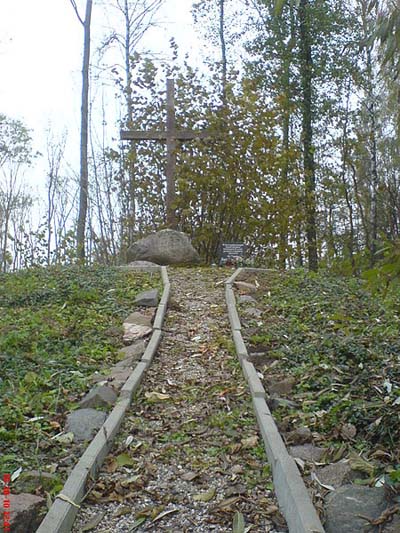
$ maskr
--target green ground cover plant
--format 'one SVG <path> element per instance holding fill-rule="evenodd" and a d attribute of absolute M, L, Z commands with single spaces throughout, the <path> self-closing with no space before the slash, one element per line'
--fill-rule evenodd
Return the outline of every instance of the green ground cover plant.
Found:
<path fill-rule="evenodd" d="M 0 275 L 0 398 L 0 470 L 4 472 L 19 467 L 40 468 L 48 455 L 54 456 L 62 452 L 62 447 L 50 438 L 62 430 L 65 415 L 75 408 L 80 398 L 89 388 L 88 377 L 96 371 L 109 367 L 115 362 L 117 351 L 122 345 L 122 321 L 134 308 L 134 297 L 142 290 L 161 285 L 158 275 L 135 272 L 126 272 L 110 267 L 69 267 L 44 269 L 40 268 Z"/>
<path fill-rule="evenodd" d="M 298 270 L 287 272 L 271 272 L 256 275 L 260 285 L 257 297 L 262 314 L 259 319 L 245 320 L 247 341 L 252 352 L 264 352 L 267 359 L 256 367 L 264 376 L 267 391 L 269 379 L 294 377 L 295 386 L 288 397 L 297 403 L 298 407 L 283 405 L 273 412 L 282 430 L 289 431 L 303 425 L 311 429 L 319 441 L 324 442 L 337 458 L 352 450 L 371 458 L 376 466 L 375 473 L 379 472 L 382 463 L 395 471 L 400 461 L 398 445 L 400 434 L 400 295 L 399 286 L 394 284 L 385 292 L 370 291 L 366 282 L 355 278 L 343 278 L 324 272 L 316 274 Z"/>

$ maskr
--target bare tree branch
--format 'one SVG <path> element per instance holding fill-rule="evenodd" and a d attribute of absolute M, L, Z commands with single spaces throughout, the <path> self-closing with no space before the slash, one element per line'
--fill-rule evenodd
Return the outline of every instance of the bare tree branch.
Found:
<path fill-rule="evenodd" d="M 78 19 L 83 26 L 84 26 L 84 21 L 81 17 L 79 13 L 78 8 L 76 2 L 76 0 L 70 0 L 70 2 L 75 12 Z"/>

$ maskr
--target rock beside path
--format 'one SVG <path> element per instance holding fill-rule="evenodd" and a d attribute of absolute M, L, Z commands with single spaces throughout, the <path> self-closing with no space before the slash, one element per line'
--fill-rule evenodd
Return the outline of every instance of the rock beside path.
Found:
<path fill-rule="evenodd" d="M 124 323 L 148 326 L 150 327 L 152 324 L 152 319 L 151 317 L 138 312 L 132 312 L 124 321 Z"/>
<path fill-rule="evenodd" d="M 350 463 L 345 461 L 340 461 L 316 469 L 316 474 L 320 482 L 326 485 L 330 485 L 336 489 L 343 485 L 352 481 L 356 476 L 355 472 L 351 468 Z"/>
<path fill-rule="evenodd" d="M 159 299 L 159 293 L 157 289 L 150 289 L 152 290 L 144 291 L 142 292 L 137 295 L 135 299 L 135 303 L 137 306 L 150 307 L 155 307 L 158 305 Z"/>
<path fill-rule="evenodd" d="M 80 405 L 81 408 L 108 407 L 113 406 L 117 399 L 117 396 L 115 392 L 112 388 L 105 385 L 99 385 L 94 388 L 81 400 Z"/>
<path fill-rule="evenodd" d="M 318 447 L 311 444 L 302 444 L 304 445 L 291 446 L 287 449 L 292 457 L 301 459 L 304 461 L 315 462 L 319 462 L 322 458 L 325 452 L 323 448 Z"/>
<path fill-rule="evenodd" d="M 360 486 L 344 485 L 328 495 L 326 499 L 326 518 L 325 527 L 326 533 L 348 533 L 363 532 L 370 523 L 359 515 L 362 515 L 371 519 L 377 519 L 388 506 L 383 488 L 373 487 L 374 488 Z M 369 532 L 378 530 L 370 528 Z"/>
<path fill-rule="evenodd" d="M 60 483 L 60 479 L 57 475 L 46 472 L 35 470 L 26 470 L 28 471 L 23 471 L 16 481 L 14 485 L 16 492 L 25 493 L 34 493 L 40 488 L 45 491 L 49 492 L 53 489 Z"/>
<path fill-rule="evenodd" d="M 237 303 L 240 305 L 247 304 L 256 304 L 257 302 L 257 300 L 251 296 L 246 294 L 242 295 L 239 295 L 237 299 Z"/>
<path fill-rule="evenodd" d="M 10 523 L 10 531 L 13 533 L 34 533 L 39 526 L 46 508 L 46 503 L 44 498 L 30 494 L 22 493 L 20 494 L 10 494 L 8 497 L 10 501 L 10 510 L 11 514 Z M 4 530 L 2 526 L 4 524 L 2 516 L 0 528 L 0 532 Z"/>
<path fill-rule="evenodd" d="M 88 408 L 89 409 L 79 409 L 70 413 L 67 417 L 67 421 L 65 431 L 74 433 L 74 440 L 81 441 L 90 440 L 102 425 L 106 419 L 107 415 L 103 412 Z"/>
<path fill-rule="evenodd" d="M 124 344 L 129 345 L 134 341 L 140 339 L 149 335 L 152 333 L 152 327 L 141 325 L 125 323 L 123 325 L 124 332 L 123 336 L 123 340 Z"/>
<path fill-rule="evenodd" d="M 136 358 L 138 361 L 143 354 L 145 350 L 145 345 L 143 340 L 142 339 L 135 342 L 135 343 L 120 349 L 118 353 L 118 360 L 122 360 L 129 357 Z"/>
<path fill-rule="evenodd" d="M 191 244 L 188 236 L 184 233 L 169 229 L 165 229 L 137 241 L 129 248 L 127 256 L 128 262 L 141 261 L 149 261 L 161 265 L 184 264 L 196 264 L 200 262 L 200 258 L 197 252 Z"/>
<path fill-rule="evenodd" d="M 235 281 L 234 284 L 237 290 L 238 289 L 242 294 L 246 295 L 250 295 L 256 293 L 258 290 L 257 286 L 251 283 L 246 282 L 242 281 Z"/>

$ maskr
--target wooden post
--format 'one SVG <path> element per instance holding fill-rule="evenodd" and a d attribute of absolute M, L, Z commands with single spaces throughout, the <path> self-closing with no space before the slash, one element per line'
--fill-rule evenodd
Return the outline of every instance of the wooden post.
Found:
<path fill-rule="evenodd" d="M 169 228 L 176 229 L 177 225 L 177 219 L 175 211 L 176 190 L 175 185 L 176 152 L 177 145 L 176 138 L 176 124 L 175 115 L 174 92 L 174 81 L 171 79 L 167 79 L 167 102 L 166 137 L 167 151 L 166 174 L 166 221 Z"/>
<path fill-rule="evenodd" d="M 175 210 L 176 194 L 175 174 L 176 164 L 177 141 L 183 141 L 195 139 L 203 139 L 211 136 L 207 131 L 196 131 L 188 130 L 178 131 L 176 127 L 175 105 L 174 92 L 174 79 L 167 79 L 167 91 L 166 108 L 167 114 L 165 131 L 153 131 L 121 130 L 120 135 L 121 140 L 139 141 L 148 140 L 165 141 L 167 150 L 166 173 L 166 222 L 168 227 L 172 229 L 177 229 L 177 218 Z"/>

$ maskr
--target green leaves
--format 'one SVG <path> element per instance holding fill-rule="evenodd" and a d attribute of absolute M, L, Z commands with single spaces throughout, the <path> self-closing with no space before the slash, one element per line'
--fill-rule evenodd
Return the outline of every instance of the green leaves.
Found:
<path fill-rule="evenodd" d="M 245 533 L 245 522 L 243 514 L 237 511 L 236 511 L 234 516 L 233 521 L 232 533 Z"/>
<path fill-rule="evenodd" d="M 285 5 L 289 4 L 289 3 L 293 5 L 298 6 L 300 2 L 300 0 L 275 0 L 274 5 L 274 12 L 275 16 L 280 16 L 285 6 Z"/>
<path fill-rule="evenodd" d="M 114 355 L 122 342 L 118 332 L 123 320 L 132 309 L 132 302 L 139 291 L 158 284 L 157 280 L 143 273 L 125 273 L 114 268 L 97 267 L 87 268 L 63 268 L 35 269 L 0 275 L 0 361 L 3 378 L 0 382 L 0 421 L 0 448 L 5 448 L 4 443 L 30 466 L 35 448 L 32 444 L 39 436 L 45 447 L 60 427 L 59 415 L 70 409 L 88 387 L 88 376 L 114 363 Z M 9 465 L 18 466 L 16 460 L 10 458 Z"/>

